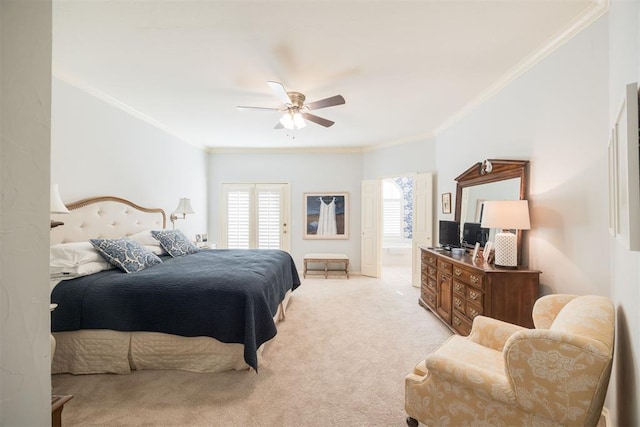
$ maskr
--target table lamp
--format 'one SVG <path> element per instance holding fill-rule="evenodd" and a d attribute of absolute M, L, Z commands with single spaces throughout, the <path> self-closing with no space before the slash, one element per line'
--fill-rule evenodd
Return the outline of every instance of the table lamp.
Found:
<path fill-rule="evenodd" d="M 70 212 L 62 201 L 61 197 L 59 193 L 59 188 L 58 184 L 52 184 L 50 192 L 50 214 L 66 214 L 70 213 Z M 63 222 L 51 220 L 50 228 L 51 229 L 64 224 Z"/>
<path fill-rule="evenodd" d="M 481 225 L 482 228 L 497 228 L 503 230 L 495 235 L 494 243 L 495 253 L 495 265 L 501 267 L 516 268 L 518 263 L 517 242 L 517 236 L 510 230 L 526 230 L 530 229 L 530 220 L 527 200 L 517 200 L 515 201 L 486 201 L 484 204 Z"/>

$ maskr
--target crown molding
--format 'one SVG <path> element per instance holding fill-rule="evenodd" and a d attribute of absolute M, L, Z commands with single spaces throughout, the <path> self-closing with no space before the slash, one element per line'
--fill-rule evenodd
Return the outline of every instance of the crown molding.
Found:
<path fill-rule="evenodd" d="M 53 71 L 52 76 L 87 94 L 96 98 L 103 102 L 128 114 L 166 133 L 179 140 L 202 150 L 206 150 L 202 145 L 186 140 L 177 133 L 172 130 L 158 121 L 134 108 L 123 102 L 85 83 L 76 78 L 63 74 L 59 72 Z"/>
<path fill-rule="evenodd" d="M 461 120 L 480 105 L 485 102 L 507 86 L 511 82 L 528 71 L 534 66 L 606 13 L 609 8 L 609 0 L 594 0 L 591 6 L 578 16 L 566 27 L 558 34 L 552 38 L 540 48 L 533 52 L 520 62 L 488 88 L 434 130 L 436 136 L 454 124 Z"/>

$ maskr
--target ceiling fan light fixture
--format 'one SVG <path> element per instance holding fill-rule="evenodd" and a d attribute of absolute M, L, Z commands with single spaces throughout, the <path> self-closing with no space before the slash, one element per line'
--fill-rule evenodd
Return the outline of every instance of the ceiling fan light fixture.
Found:
<path fill-rule="evenodd" d="M 309 113 L 309 111 L 345 104 L 345 99 L 341 95 L 337 95 L 309 103 L 305 104 L 305 95 L 299 92 L 290 91 L 288 92 L 280 82 L 268 81 L 267 83 L 284 104 L 284 108 L 237 106 L 236 108 L 241 111 L 248 110 L 277 111 L 285 112 L 274 129 L 280 129 L 284 128 L 290 130 L 302 129 L 307 126 L 307 121 L 309 121 L 327 128 L 332 126 L 335 122 Z"/>
<path fill-rule="evenodd" d="M 280 122 L 284 128 L 291 130 L 301 129 L 306 127 L 306 123 L 301 113 L 297 112 L 286 112 L 280 120 Z"/>
<path fill-rule="evenodd" d="M 280 120 L 280 123 L 287 129 L 293 130 L 294 128 L 294 124 L 292 114 L 288 113 L 283 114 L 283 115 Z"/>
<path fill-rule="evenodd" d="M 293 114 L 293 123 L 296 129 L 301 129 L 305 127 L 306 127 L 306 123 L 301 114 L 302 113 L 296 112 L 298 113 Z"/>

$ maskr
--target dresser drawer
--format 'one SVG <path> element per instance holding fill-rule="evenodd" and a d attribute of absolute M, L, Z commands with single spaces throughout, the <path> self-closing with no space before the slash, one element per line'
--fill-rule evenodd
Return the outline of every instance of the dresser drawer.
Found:
<path fill-rule="evenodd" d="M 484 291 L 484 276 L 483 274 L 465 269 L 457 265 L 453 266 L 453 277 L 458 280 L 467 284 L 478 288 Z"/>
<path fill-rule="evenodd" d="M 452 325 L 455 330 L 461 335 L 466 336 L 471 332 L 471 328 L 472 324 L 466 317 L 456 310 L 454 310 L 452 317 Z"/>
<path fill-rule="evenodd" d="M 453 281 L 453 290 L 454 294 L 458 294 L 466 298 L 466 290 L 467 288 L 465 284 L 455 279 Z"/>
<path fill-rule="evenodd" d="M 435 278 L 431 277 L 427 277 L 426 284 L 427 289 L 435 293 L 437 289 L 436 280 Z"/>
<path fill-rule="evenodd" d="M 422 257 L 421 258 L 424 264 L 429 265 L 433 265 L 434 267 L 437 263 L 436 262 L 436 257 L 428 253 L 425 253 L 423 250 L 422 255 Z"/>
<path fill-rule="evenodd" d="M 431 308 L 434 310 L 436 309 L 436 295 L 435 293 L 428 290 L 423 290 L 421 293 L 422 300 Z"/>
<path fill-rule="evenodd" d="M 435 277 L 436 275 L 437 270 L 435 266 L 436 265 L 427 265 L 426 270 L 428 275 Z"/>
<path fill-rule="evenodd" d="M 452 270 L 452 263 L 449 262 L 441 259 L 438 259 L 437 264 L 437 268 L 441 271 L 451 274 Z"/>
<path fill-rule="evenodd" d="M 465 313 L 467 317 L 471 320 L 473 320 L 476 316 L 484 314 L 483 313 L 483 308 L 474 304 L 472 304 L 468 302 L 465 306 Z"/>
<path fill-rule="evenodd" d="M 466 294 L 465 296 L 468 301 L 472 302 L 481 307 L 484 307 L 484 293 L 476 288 L 471 287 L 467 287 L 466 290 Z"/>
<path fill-rule="evenodd" d="M 454 308 L 462 313 L 465 313 L 465 309 L 466 305 L 465 299 L 461 296 L 457 294 L 454 294 L 453 299 L 453 306 Z"/>

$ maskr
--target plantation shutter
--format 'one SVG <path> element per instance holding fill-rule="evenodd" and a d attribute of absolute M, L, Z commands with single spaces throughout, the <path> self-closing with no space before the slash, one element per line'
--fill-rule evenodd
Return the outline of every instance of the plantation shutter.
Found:
<path fill-rule="evenodd" d="M 288 184 L 281 184 L 223 184 L 222 199 L 223 209 L 221 243 L 221 248 L 244 249 L 279 249 L 288 250 L 288 191 Z"/>
<path fill-rule="evenodd" d="M 258 241 L 257 247 L 260 249 L 280 249 L 281 215 L 281 192 L 277 190 L 265 189 L 257 188 L 257 199 L 258 211 L 257 220 L 258 229 L 257 233 Z"/>
<path fill-rule="evenodd" d="M 239 190 L 232 190 L 227 193 L 227 216 L 228 220 L 227 227 L 227 247 L 235 249 L 250 249 L 250 225 L 251 221 L 250 210 L 250 204 L 251 190 L 237 189 Z"/>

